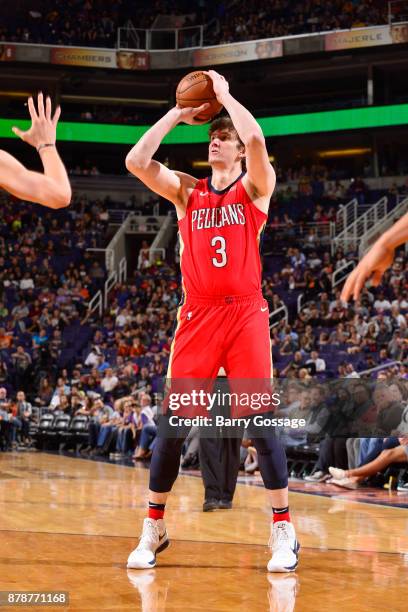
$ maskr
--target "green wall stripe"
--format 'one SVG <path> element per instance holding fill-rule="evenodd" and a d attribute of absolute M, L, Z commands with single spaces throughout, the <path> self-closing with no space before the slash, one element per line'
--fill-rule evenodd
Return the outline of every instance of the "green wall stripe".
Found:
<path fill-rule="evenodd" d="M 266 137 L 281 136 L 380 127 L 401 125 L 408 124 L 408 104 L 401 104 L 378 107 L 370 107 L 332 111 L 261 118 L 258 120 Z M 123 144 L 129 145 L 135 143 L 145 132 L 149 126 L 144 125 L 132 126 L 86 123 L 61 121 L 58 127 L 58 140 L 74 142 L 89 142 Z M 202 143 L 208 141 L 208 125 L 195 126 L 179 125 L 163 140 L 164 144 L 185 144 Z M 11 126 L 16 125 L 22 129 L 27 129 L 31 123 L 27 120 L 11 119 L 0 119 L 0 138 L 16 138 L 11 131 Z"/>

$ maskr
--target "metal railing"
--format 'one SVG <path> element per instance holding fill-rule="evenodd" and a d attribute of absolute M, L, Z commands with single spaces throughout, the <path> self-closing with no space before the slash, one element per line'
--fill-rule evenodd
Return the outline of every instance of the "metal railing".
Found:
<path fill-rule="evenodd" d="M 388 209 L 388 201 L 387 197 L 383 197 L 378 202 L 373 205 L 363 214 L 336 236 L 332 241 L 332 254 L 334 255 L 338 248 L 342 248 L 345 252 L 357 250 L 361 240 L 368 231 L 382 221 L 386 217 Z"/>
<path fill-rule="evenodd" d="M 304 294 L 302 293 L 298 295 L 297 302 L 297 314 L 299 314 L 302 308 L 302 303 L 304 296 Z"/>
<path fill-rule="evenodd" d="M 403 24 L 408 22 L 408 0 L 390 0 L 388 3 L 388 21 L 389 25 Z"/>
<path fill-rule="evenodd" d="M 154 262 L 155 253 L 159 253 L 164 262 L 165 256 L 165 248 L 167 248 L 173 236 L 175 231 L 173 221 L 173 215 L 170 213 L 163 222 L 158 233 L 157 234 L 151 245 L 149 255 L 149 259 L 150 263 Z"/>
<path fill-rule="evenodd" d="M 397 205 L 397 206 L 390 211 L 381 222 L 374 226 L 369 230 L 366 233 L 362 238 L 359 244 L 359 257 L 362 257 L 372 244 L 395 222 L 408 212 L 408 197 L 404 197 Z"/>
<path fill-rule="evenodd" d="M 149 260 L 151 264 L 154 264 L 157 257 L 158 256 L 160 257 L 161 261 L 165 261 L 166 253 L 166 249 L 164 248 L 152 248 L 152 246 L 149 250 Z"/>
<path fill-rule="evenodd" d="M 353 260 L 351 260 L 333 272 L 331 277 L 332 289 L 333 289 L 338 285 L 344 281 L 352 270 L 356 267 L 356 262 Z"/>
<path fill-rule="evenodd" d="M 118 28 L 117 35 L 117 49 L 124 50 L 164 51 L 196 48 L 203 46 L 204 38 L 204 26 L 200 25 L 176 28 L 165 28 L 143 29 L 134 27 L 129 21 L 125 27 Z"/>
<path fill-rule="evenodd" d="M 87 248 L 86 251 L 89 252 L 97 252 L 104 253 L 105 255 L 105 266 L 108 271 L 112 270 L 114 267 L 114 252 L 112 248 L 106 247 L 108 248 Z"/>
<path fill-rule="evenodd" d="M 118 269 L 113 271 L 108 278 L 105 283 L 104 288 L 104 298 L 103 302 L 104 310 L 108 307 L 108 301 L 109 295 L 112 290 L 118 283 L 122 283 L 126 281 L 127 275 L 127 262 L 124 256 L 119 263 Z"/>
<path fill-rule="evenodd" d="M 99 290 L 92 298 L 89 302 L 88 305 L 88 316 L 97 310 L 98 310 L 99 317 L 100 316 L 102 316 L 103 308 L 103 301 L 102 292 Z"/>
<path fill-rule="evenodd" d="M 102 316 L 103 312 L 108 306 L 108 302 L 109 294 L 118 282 L 121 283 L 125 282 L 127 278 L 127 262 L 124 256 L 118 265 L 118 269 L 111 272 L 104 284 L 103 292 L 100 290 L 92 297 L 88 303 L 88 310 L 87 312 L 88 316 L 97 310 L 99 315 Z"/>
<path fill-rule="evenodd" d="M 104 311 L 107 307 L 108 303 L 108 298 L 110 291 L 114 288 L 117 283 L 118 279 L 118 275 L 116 271 L 113 271 L 109 276 L 105 283 L 104 288 L 104 301 L 103 305 L 104 307 Z"/>
<path fill-rule="evenodd" d="M 279 240 L 285 241 L 290 237 L 295 238 L 298 243 L 309 243 L 310 248 L 312 245 L 311 241 L 307 240 L 310 235 L 310 230 L 314 231 L 317 243 L 330 245 L 335 235 L 335 222 L 310 222 L 303 225 L 298 224 L 291 227 L 289 227 L 284 223 L 280 223 L 267 228 L 268 233 L 272 233 L 273 237 Z M 274 250 L 266 251 L 262 250 L 262 256 L 269 256 L 274 255 L 275 251 Z"/>
<path fill-rule="evenodd" d="M 339 234 L 355 221 L 357 217 L 358 206 L 358 202 L 356 197 L 349 202 L 345 205 L 341 206 L 337 212 L 336 217 L 335 228 L 336 234 Z"/>
<path fill-rule="evenodd" d="M 124 210 L 108 209 L 109 219 L 109 224 L 116 225 L 121 225 L 126 220 L 129 215 L 142 215 L 141 211 L 133 210 Z"/>
<path fill-rule="evenodd" d="M 274 310 L 269 316 L 269 323 L 270 321 L 269 328 L 272 329 L 277 325 L 278 325 L 283 319 L 287 325 L 289 316 L 288 315 L 288 309 L 286 305 L 282 305 L 282 306 Z M 271 319 L 272 321 L 278 315 L 280 315 L 279 318 L 275 321 L 271 323 Z"/>
<path fill-rule="evenodd" d="M 377 366 L 376 367 L 361 371 L 358 372 L 359 375 L 364 375 L 369 374 L 393 367 L 397 365 L 399 366 L 403 363 L 400 361 L 393 361 L 388 363 Z"/>
<path fill-rule="evenodd" d="M 122 283 L 127 280 L 127 262 L 126 257 L 123 257 L 119 264 L 119 272 L 118 270 L 119 278 L 119 282 Z"/>

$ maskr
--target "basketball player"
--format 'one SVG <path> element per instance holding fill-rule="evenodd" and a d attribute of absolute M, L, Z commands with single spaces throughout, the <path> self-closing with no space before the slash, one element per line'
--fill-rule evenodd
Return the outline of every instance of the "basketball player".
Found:
<path fill-rule="evenodd" d="M 59 106 L 52 117 L 51 110 L 51 99 L 47 97 L 44 109 L 43 93 L 39 93 L 38 98 L 37 110 L 32 97 L 27 101 L 32 123 L 28 131 L 23 131 L 16 127 L 12 128 L 13 132 L 24 141 L 36 148 L 44 168 L 44 173 L 40 173 L 29 170 L 11 155 L 0 149 L 0 187 L 19 198 L 41 204 L 48 207 L 56 209 L 68 206 L 71 199 L 71 188 L 65 167 L 56 149 L 56 129 L 61 110 Z"/>
<path fill-rule="evenodd" d="M 256 120 L 229 92 L 228 81 L 211 69 L 207 74 L 212 78 L 215 95 L 231 116 L 217 119 L 210 126 L 209 161 L 213 176 L 199 180 L 185 173 L 170 170 L 152 158 L 163 139 L 179 122 L 195 124 L 195 117 L 207 109 L 207 103 L 198 108 L 173 108 L 144 134 L 126 157 L 126 167 L 152 190 L 171 201 L 176 206 L 181 246 L 181 268 L 183 279 L 184 303 L 178 311 L 178 323 L 171 349 L 168 378 L 215 379 L 220 367 L 224 368 L 229 379 L 271 379 L 272 369 L 268 306 L 261 293 L 261 268 L 259 252 L 259 237 L 267 219 L 269 202 L 275 186 L 275 173 L 270 164 L 263 134 Z M 275 437 L 254 439 L 264 484 L 268 490 L 273 513 L 271 534 L 272 556 L 267 567 L 270 572 L 290 572 L 297 567 L 299 545 L 289 516 L 287 465 L 284 449 Z M 148 518 L 144 520 L 143 532 L 138 546 L 128 557 L 128 568 L 138 569 L 155 567 L 156 555 L 167 547 L 169 543 L 163 518 L 167 497 L 178 474 L 183 439 L 171 439 L 158 435 L 151 460 Z M 244 158 L 247 170 L 242 169 Z"/>
<path fill-rule="evenodd" d="M 341 295 L 341 299 L 347 302 L 352 297 L 357 300 L 366 282 L 370 279 L 373 286 L 378 286 L 381 282 L 382 277 L 384 273 L 393 263 L 396 248 L 408 241 L 408 214 L 406 214 L 379 238 L 349 276 L 343 288 Z"/>

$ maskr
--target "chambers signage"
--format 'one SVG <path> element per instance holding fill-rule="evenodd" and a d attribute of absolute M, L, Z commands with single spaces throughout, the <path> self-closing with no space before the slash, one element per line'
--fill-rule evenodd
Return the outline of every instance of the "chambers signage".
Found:
<path fill-rule="evenodd" d="M 112 49 L 99 49 L 71 47 L 54 47 L 50 49 L 50 63 L 75 66 L 110 68 L 116 68 L 130 70 L 146 70 L 149 66 L 149 56 L 147 52 L 143 51 L 116 50 Z"/>

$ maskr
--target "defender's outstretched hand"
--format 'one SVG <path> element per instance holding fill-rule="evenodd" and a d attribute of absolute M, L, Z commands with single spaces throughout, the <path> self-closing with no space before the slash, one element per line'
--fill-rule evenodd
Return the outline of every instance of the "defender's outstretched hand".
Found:
<path fill-rule="evenodd" d="M 374 245 L 371 249 L 363 258 L 349 276 L 343 288 L 341 295 L 341 299 L 346 302 L 352 297 L 357 300 L 366 282 L 371 278 L 372 286 L 378 286 L 385 271 L 392 265 L 394 257 L 394 249 L 386 246 L 378 241 Z"/>
<path fill-rule="evenodd" d="M 340 298 L 345 301 L 349 300 L 351 296 L 357 299 L 366 281 L 371 278 L 373 286 L 376 286 L 380 284 L 383 274 L 392 264 L 394 257 L 394 253 L 396 248 L 408 241 L 408 213 L 402 217 L 390 228 L 381 236 L 347 279 Z"/>
<path fill-rule="evenodd" d="M 23 131 L 17 127 L 13 127 L 12 131 L 25 142 L 38 149 L 39 145 L 50 144 L 55 144 L 56 140 L 56 131 L 57 125 L 61 112 L 61 107 L 57 107 L 52 117 L 52 110 L 51 99 L 47 95 L 45 106 L 44 103 L 43 94 L 39 92 L 37 102 L 37 110 L 32 97 L 28 98 L 28 107 L 32 123 L 30 127 L 27 131 Z"/>
<path fill-rule="evenodd" d="M 56 138 L 56 129 L 61 110 L 59 106 L 52 117 L 51 99 L 47 97 L 45 107 L 42 93 L 38 94 L 37 109 L 31 96 L 28 101 L 28 106 L 32 122 L 30 128 L 25 131 L 13 126 L 12 131 L 25 142 L 36 148 L 44 168 L 43 174 L 29 170 L 11 155 L 4 151 L 0 151 L 0 186 L 7 191 L 20 199 L 35 202 L 56 209 L 68 206 L 71 199 L 72 192 L 67 172 L 55 146 Z"/>

